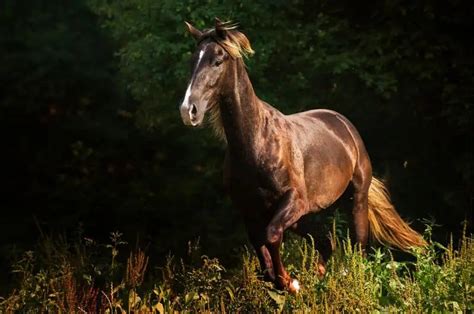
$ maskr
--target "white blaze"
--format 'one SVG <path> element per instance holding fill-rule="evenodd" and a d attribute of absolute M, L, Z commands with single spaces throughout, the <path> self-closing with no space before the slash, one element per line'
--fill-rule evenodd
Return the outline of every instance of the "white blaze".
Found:
<path fill-rule="evenodd" d="M 183 101 L 182 106 L 188 106 L 188 101 L 191 94 L 191 91 L 192 79 L 188 86 L 186 91 L 185 96 Z"/>
<path fill-rule="evenodd" d="M 187 88 L 184 99 L 182 105 L 182 106 L 189 107 L 189 98 L 191 94 L 191 88 L 194 78 L 194 72 L 190 82 Z M 195 70 L 197 70 L 202 58 L 202 57 L 204 54 L 205 46 L 199 53 L 199 58 L 196 65 Z"/>

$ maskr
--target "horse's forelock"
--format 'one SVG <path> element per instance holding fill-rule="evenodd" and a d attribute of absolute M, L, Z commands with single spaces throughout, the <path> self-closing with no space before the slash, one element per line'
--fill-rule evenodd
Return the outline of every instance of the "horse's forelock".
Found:
<path fill-rule="evenodd" d="M 229 54 L 233 58 L 237 58 L 248 57 L 254 54 L 254 52 L 248 39 L 243 33 L 237 30 L 237 24 L 229 22 L 218 24 L 215 28 L 209 29 L 204 32 L 201 41 L 210 38 L 216 42 L 224 48 Z"/>

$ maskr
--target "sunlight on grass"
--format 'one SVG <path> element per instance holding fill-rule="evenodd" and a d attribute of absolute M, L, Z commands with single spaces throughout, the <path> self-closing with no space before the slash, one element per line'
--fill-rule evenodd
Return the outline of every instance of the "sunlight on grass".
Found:
<path fill-rule="evenodd" d="M 139 249 L 128 253 L 129 258 L 122 263 L 119 253 L 123 244 L 118 233 L 112 233 L 110 244 L 100 244 L 88 239 L 69 242 L 62 238 L 43 238 L 36 251 L 27 251 L 12 267 L 15 280 L 14 288 L 7 297 L 0 298 L 0 312 L 20 311 L 77 312 L 104 312 L 108 313 L 139 312 L 171 313 L 175 311 L 194 312 L 321 312 L 325 311 L 392 312 L 468 312 L 474 310 L 474 253 L 473 236 L 463 235 L 458 247 L 452 243 L 446 247 L 431 241 L 427 249 L 413 252 L 415 259 L 403 262 L 395 261 L 390 251 L 385 248 L 373 249 L 366 257 L 347 240 L 337 240 L 336 250 L 328 264 L 326 277 L 318 278 L 317 266 L 318 256 L 313 242 L 290 238 L 285 242 L 283 255 L 290 271 L 301 283 L 302 288 L 296 296 L 277 290 L 272 285 L 261 280 L 256 257 L 247 250 L 242 256 L 241 268 L 227 270 L 217 259 L 204 256 L 195 256 L 188 263 L 169 256 L 165 265 L 161 267 L 152 267 L 143 251 Z M 190 246 L 190 256 L 197 252 L 197 247 Z"/>

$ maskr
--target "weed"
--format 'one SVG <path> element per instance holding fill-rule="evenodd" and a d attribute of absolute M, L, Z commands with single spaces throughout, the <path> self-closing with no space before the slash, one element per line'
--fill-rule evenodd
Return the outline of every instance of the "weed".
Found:
<path fill-rule="evenodd" d="M 11 266 L 17 282 L 15 288 L 5 297 L 0 299 L 0 312 L 65 312 L 70 313 L 85 312 L 94 313 L 153 312 L 157 313 L 186 312 L 432 312 L 469 312 L 474 310 L 474 238 L 464 234 L 459 244 L 449 243 L 446 247 L 429 239 L 432 229 L 428 226 L 426 234 L 429 244 L 426 249 L 412 252 L 417 261 L 396 261 L 388 248 L 374 248 L 366 256 L 347 239 L 341 239 L 341 232 L 334 226 L 332 236 L 335 251 L 327 266 L 327 274 L 321 279 L 318 270 L 317 243 L 311 238 L 305 240 L 289 237 L 285 242 L 282 253 L 289 272 L 300 281 L 302 288 L 298 294 L 294 296 L 276 289 L 272 284 L 263 281 L 256 256 L 246 250 L 242 255 L 241 268 L 226 270 L 219 260 L 200 254 L 198 243 L 189 245 L 189 257 L 186 262 L 169 256 L 158 277 L 148 273 L 149 259 L 141 249 L 130 252 L 126 263 L 121 263 L 119 247 L 124 244 L 119 233 L 112 233 L 110 244 L 100 244 L 88 239 L 68 241 L 64 238 L 43 237 L 37 251 L 28 251 Z"/>

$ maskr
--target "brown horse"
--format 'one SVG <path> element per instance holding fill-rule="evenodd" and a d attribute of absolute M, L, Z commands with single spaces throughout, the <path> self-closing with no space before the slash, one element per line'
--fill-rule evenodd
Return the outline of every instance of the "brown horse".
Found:
<path fill-rule="evenodd" d="M 249 41 L 234 25 L 223 23 L 216 19 L 215 28 L 203 32 L 186 23 L 190 33 L 197 41 L 197 48 L 192 58 L 192 75 L 179 111 L 185 125 L 200 126 L 206 112 L 210 112 L 210 119 L 217 133 L 228 143 L 224 165 L 224 183 L 235 206 L 242 212 L 250 240 L 256 251 L 266 280 L 272 281 L 281 289 L 297 292 L 299 288 L 298 282 L 290 278 L 281 261 L 279 250 L 285 229 L 290 228 L 301 232 L 298 222 L 305 215 L 318 212 L 334 203 L 351 186 L 353 201 L 352 215 L 356 240 L 364 249 L 367 243 L 369 232 L 377 241 L 406 250 L 414 246 L 425 245 L 422 237 L 408 226 L 397 213 L 391 203 L 383 183 L 372 176 L 371 162 L 358 131 L 343 115 L 330 110 L 313 110 L 290 115 L 285 115 L 256 96 L 244 65 L 243 56 L 254 54 Z"/>

